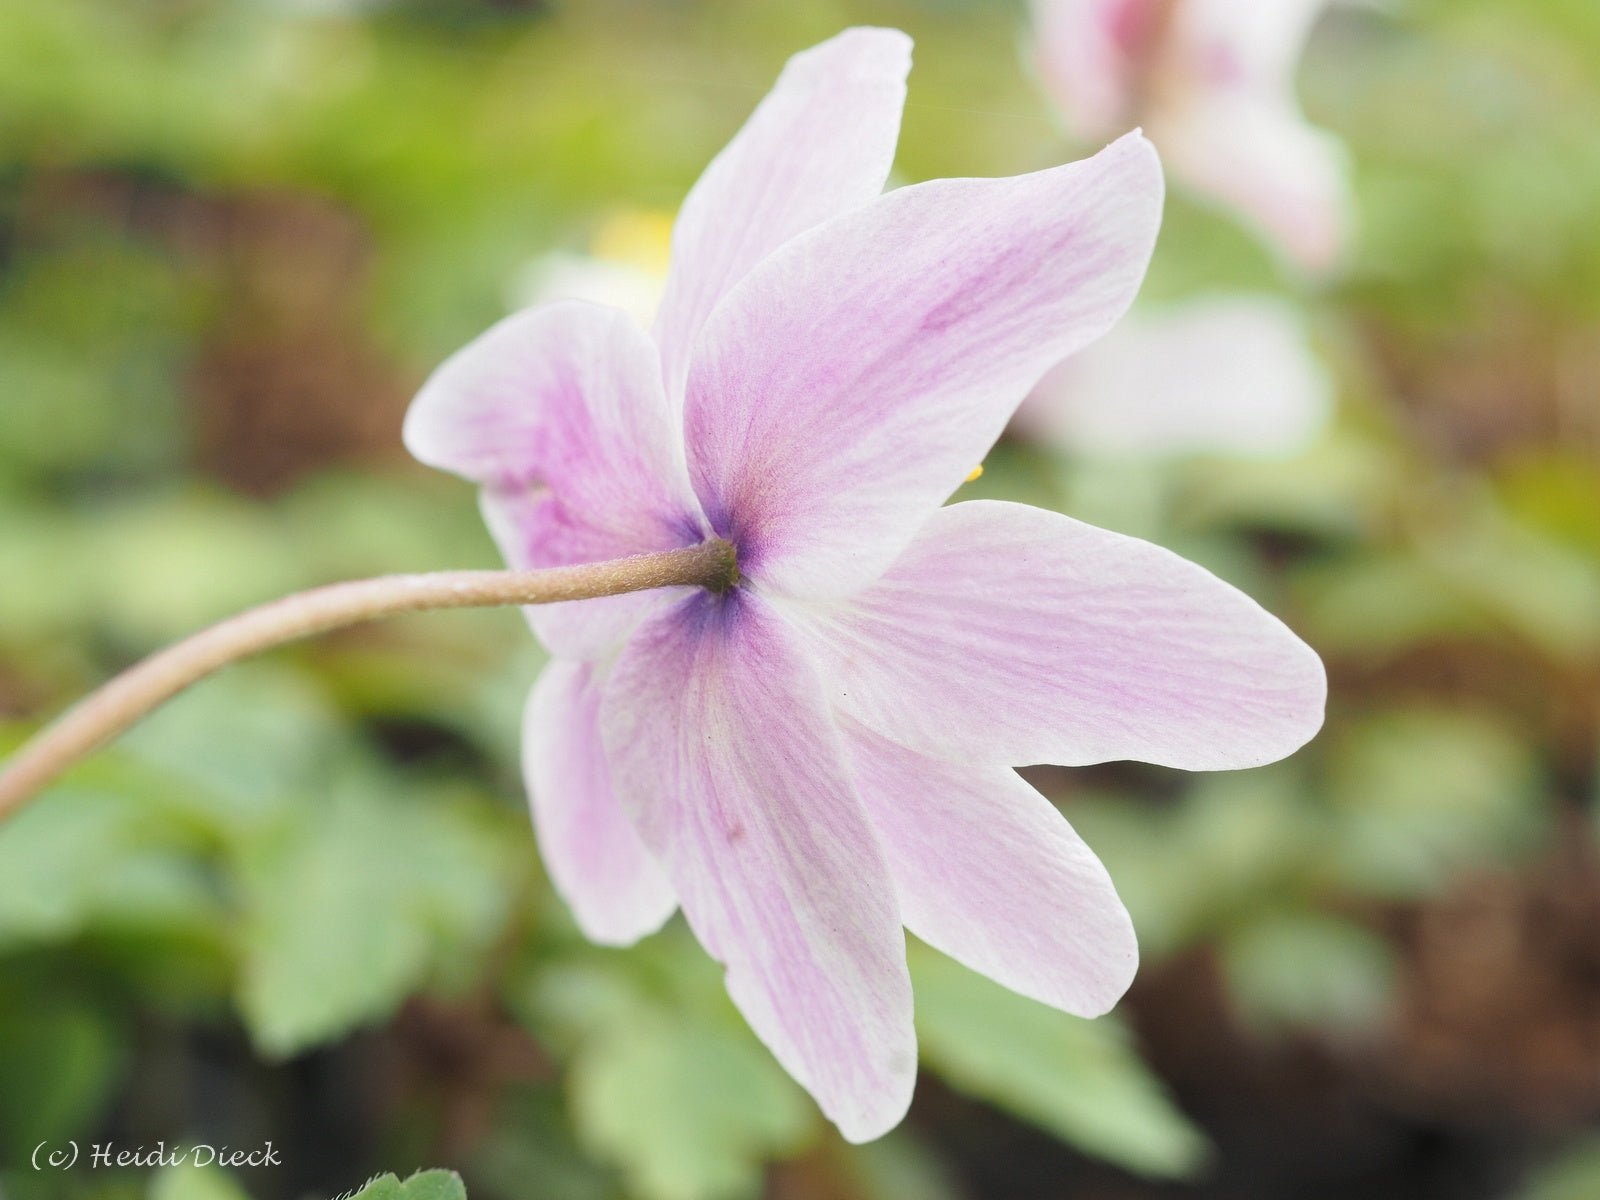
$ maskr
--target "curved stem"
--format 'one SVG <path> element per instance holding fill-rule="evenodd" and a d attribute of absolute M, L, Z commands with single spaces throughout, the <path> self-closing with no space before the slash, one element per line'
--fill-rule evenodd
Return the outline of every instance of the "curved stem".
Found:
<path fill-rule="evenodd" d="M 310 635 L 390 615 L 433 609 L 539 604 L 593 598 L 674 585 L 703 586 L 721 591 L 735 575 L 733 547 L 717 539 L 696 546 L 599 563 L 528 571 L 465 571 L 388 576 L 333 584 L 282 598 L 231 617 L 146 658 L 99 688 L 25 743 L 0 769 L 0 820 L 5 818 L 75 762 L 119 734 L 174 695 L 229 663 Z"/>

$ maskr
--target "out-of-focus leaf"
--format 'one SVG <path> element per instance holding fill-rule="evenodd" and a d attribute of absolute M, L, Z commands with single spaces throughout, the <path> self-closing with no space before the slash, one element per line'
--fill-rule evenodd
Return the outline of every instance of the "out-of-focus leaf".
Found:
<path fill-rule="evenodd" d="M 924 946 L 912 945 L 911 960 L 917 999 L 917 1024 L 924 1060 L 952 1086 L 1043 1127 L 1078 1149 L 1145 1175 L 1182 1178 L 1196 1170 L 1207 1156 L 1207 1140 L 1175 1106 L 1133 1047 L 1126 1028 L 1112 1016 L 1091 1021 L 1075 1018 L 1008 991 Z"/>
<path fill-rule="evenodd" d="M 953 1175 L 940 1161 L 933 1147 L 923 1140 L 916 1139 L 904 1125 L 873 1142 L 851 1147 L 838 1164 L 869 1200 L 961 1200 L 964 1193 Z"/>
<path fill-rule="evenodd" d="M 152 1178 L 148 1194 L 149 1200 L 250 1200 L 249 1195 L 229 1171 L 213 1166 L 199 1166 L 182 1164 L 165 1166 L 158 1170 Z"/>
<path fill-rule="evenodd" d="M 1382 661 L 1414 645 L 1448 635 L 1482 635 L 1494 632 L 1494 623 L 1480 608 L 1447 584 L 1434 569 L 1404 554 L 1385 550 L 1369 556 L 1333 563 L 1320 563 L 1296 573 L 1300 592 L 1306 597 L 1303 635 L 1322 652 L 1361 661 Z"/>
<path fill-rule="evenodd" d="M 173 843 L 182 844 L 169 823 L 141 804 L 141 798 L 76 783 L 58 786 L 0 825 L 0 945 L 62 940 L 76 936 L 99 920 L 125 926 L 173 921 L 185 925 L 211 907 L 203 887 Z"/>
<path fill-rule="evenodd" d="M 0 1106 L 0 1149 L 12 1163 L 25 1162 L 36 1143 L 78 1136 L 85 1124 L 93 1120 L 122 1068 L 126 1052 L 122 1032 L 100 1012 L 69 994 L 25 992 L 8 988 L 0 992 Z"/>
<path fill-rule="evenodd" d="M 115 633 L 136 645 L 153 647 L 186 635 L 203 626 L 311 583 L 292 545 L 268 514 L 242 501 L 211 492 L 197 491 L 111 506 L 97 515 L 82 552 L 94 566 L 96 585 L 104 617 Z"/>
<path fill-rule="evenodd" d="M 1525 456 L 1510 466 L 1500 481 L 1500 495 L 1513 516 L 1578 550 L 1600 559 L 1600 468 L 1594 455 L 1573 451 Z"/>
<path fill-rule="evenodd" d="M 277 661 L 236 665 L 168 702 L 127 734 L 123 742 L 129 752 L 188 786 L 165 797 L 165 804 L 227 844 L 242 843 L 286 820 L 296 805 L 316 806 L 328 777 L 359 757 L 341 714 L 321 695 L 313 680 Z"/>
<path fill-rule="evenodd" d="M 505 905 L 506 860 L 498 841 L 455 809 L 422 804 L 387 792 L 380 780 L 360 776 L 333 781 L 308 818 L 250 842 L 243 850 L 243 962 L 239 1001 L 257 1044 L 268 1054 L 287 1055 L 339 1035 L 357 1025 L 386 1015 L 455 955 L 483 948 L 498 928 Z"/>
<path fill-rule="evenodd" d="M 1486 503 L 1453 537 L 1426 539 L 1422 551 L 1444 579 L 1492 617 L 1538 645 L 1560 662 L 1600 653 L 1600 565 L 1504 515 Z"/>
<path fill-rule="evenodd" d="M 1380 938 L 1353 924 L 1313 912 L 1269 912 L 1230 933 L 1223 945 L 1223 963 L 1234 999 L 1247 1019 L 1267 1029 L 1288 1026 L 1335 1033 L 1369 1031 L 1379 1020 L 1390 996 L 1394 972 L 1393 952 Z"/>
<path fill-rule="evenodd" d="M 1537 1170 L 1516 1194 L 1515 1200 L 1591 1200 L 1600 1194 L 1600 1140 L 1591 1138 L 1580 1143 L 1550 1163 Z"/>
<path fill-rule="evenodd" d="M 1473 863 L 1515 856 L 1538 838 L 1542 824 L 1534 763 L 1528 749 L 1509 728 L 1481 714 L 1444 709 L 1400 709 L 1370 714 L 1334 736 L 1329 796 L 1335 827 L 1328 847 L 1342 884 L 1389 896 L 1421 895 L 1442 884 L 1451 872 Z"/>
<path fill-rule="evenodd" d="M 812 1128 L 809 1107 L 766 1053 L 749 1038 L 730 1037 L 723 1028 L 645 1011 L 591 1044 L 574 1062 L 570 1084 L 573 1118 L 580 1132 L 595 1150 L 622 1162 L 637 1193 L 652 1200 L 710 1200 L 757 1195 L 765 1159 L 794 1149 Z"/>
<path fill-rule="evenodd" d="M 1348 539 L 1358 535 L 1373 521 L 1373 508 L 1393 491 L 1401 467 L 1377 445 L 1344 433 L 1326 437 L 1304 454 L 1288 460 L 1206 459 L 1189 464 L 1183 475 L 1180 504 L 1185 521 L 1207 526 L 1231 523 Z"/>
<path fill-rule="evenodd" d="M 714 970 L 685 938 L 667 938 L 668 946 L 645 946 L 632 955 L 544 969 L 538 978 L 533 1017 L 570 1048 L 569 1087 L 572 1117 L 578 1136 L 594 1153 L 621 1165 L 633 1191 L 646 1200 L 726 1200 L 758 1194 L 764 1163 L 799 1149 L 815 1127 L 814 1111 L 809 1101 L 731 1012 Z"/>
<path fill-rule="evenodd" d="M 1288 764 L 1244 772 L 1199 776 L 1176 806 L 1156 810 L 1128 796 L 1077 798 L 1065 812 L 1106 864 L 1139 931 L 1142 954 L 1148 959 L 1168 954 L 1199 937 L 1224 927 L 1295 884 L 1323 831 L 1314 811 L 1299 801 L 1306 786 L 1298 771 Z"/>
<path fill-rule="evenodd" d="M 497 1195 L 518 1196 L 531 1178 L 538 1181 L 540 1200 L 624 1200 L 615 1171 L 594 1161 L 576 1144 L 564 1091 L 553 1086 L 523 1085 L 509 1089 L 496 1109 L 493 1126 L 474 1148 L 469 1171 L 481 1190 Z"/>

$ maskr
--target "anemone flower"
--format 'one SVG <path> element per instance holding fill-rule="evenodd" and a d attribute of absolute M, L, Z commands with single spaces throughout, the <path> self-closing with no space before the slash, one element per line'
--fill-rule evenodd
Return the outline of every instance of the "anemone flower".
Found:
<path fill-rule="evenodd" d="M 720 539 L 731 566 L 719 587 L 677 588 L 529 609 L 529 620 L 553 655 L 526 708 L 525 762 L 535 824 L 552 879 L 591 939 L 623 945 L 657 928 L 680 907 L 751 1027 L 850 1140 L 869 1140 L 898 1123 L 910 1100 L 917 1060 L 903 928 L 1006 986 L 1075 1014 L 1100 1014 L 1128 987 L 1138 957 L 1131 923 L 1099 861 L 1012 765 L 1137 759 L 1193 769 L 1242 768 L 1287 755 L 1319 727 L 1325 682 L 1317 656 L 1248 597 L 1162 549 L 1026 506 L 978 501 L 944 506 L 1044 371 L 1106 330 L 1131 303 L 1153 246 L 1163 195 L 1158 161 L 1145 139 L 1129 135 L 1089 160 L 1014 178 L 937 180 L 881 194 L 897 138 L 910 41 L 895 30 L 853 29 L 791 60 L 773 90 L 691 190 L 674 227 L 669 282 L 650 334 L 620 311 L 571 300 L 512 315 L 446 362 L 424 386 L 405 423 L 416 456 L 479 483 L 488 522 L 513 565 L 571 564 Z"/>
<path fill-rule="evenodd" d="M 1315 273 L 1336 265 L 1348 236 L 1349 202 L 1345 152 L 1337 139 L 1306 122 L 1295 96 L 1293 76 L 1311 27 L 1328 0 L 1033 0 L 1039 70 L 1073 133 L 1095 142 L 1142 122 L 1175 177 L 1196 193 L 1240 215 L 1291 261 Z"/>
<path fill-rule="evenodd" d="M 1066 452 L 1105 458 L 1156 458 L 1201 453 L 1247 458 L 1286 458 L 1304 451 L 1324 428 L 1331 413 L 1331 381 L 1311 350 L 1303 320 L 1293 305 L 1270 296 L 1230 295 L 1192 299 L 1160 310 L 1135 309 L 1105 337 L 1049 372 L 1017 412 L 1012 427 L 1027 437 Z"/>

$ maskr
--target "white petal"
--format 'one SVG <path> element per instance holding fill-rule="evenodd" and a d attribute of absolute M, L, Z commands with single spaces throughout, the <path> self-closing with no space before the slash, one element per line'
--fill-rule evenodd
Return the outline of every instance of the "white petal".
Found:
<path fill-rule="evenodd" d="M 757 1034 L 851 1141 L 874 1139 L 898 1122 L 908 1106 L 915 1076 L 915 1038 L 901 924 L 888 872 L 843 760 L 843 749 L 812 666 L 761 598 L 746 591 L 723 598 L 701 593 L 648 620 L 629 641 L 609 679 L 602 707 L 602 730 L 619 797 L 674 886 L 689 924 L 709 953 L 726 965 L 729 993 Z"/>
<path fill-rule="evenodd" d="M 953 762 L 915 753 L 847 720 L 845 727 L 857 786 L 887 859 L 907 928 L 930 945 L 1019 993 L 1077 1015 L 1091 1017 L 1108 1011 L 1131 984 L 1139 959 L 1133 925 L 1103 866 L 1059 812 L 1010 768 Z"/>
<path fill-rule="evenodd" d="M 1017 413 L 1014 428 L 1071 453 L 1133 457 L 1206 452 L 1240 456 L 1287 457 L 1306 449 L 1324 427 L 1331 412 L 1331 381 L 1312 353 L 1304 323 L 1294 306 L 1268 296 L 1200 299 L 1166 309 L 1133 312 L 1106 336 L 1048 373 Z"/>
<path fill-rule="evenodd" d="M 732 291 L 704 329 L 688 381 L 685 422 L 691 477 L 712 527 L 737 544 L 745 575 L 789 595 L 839 595 L 885 570 L 930 514 L 981 461 L 1025 395 L 1049 367 L 1106 331 L 1127 308 L 1144 274 L 1161 216 L 1162 186 L 1159 164 L 1145 139 L 1130 134 L 1090 160 L 1015 178 L 936 181 L 895 191 L 788 243 Z"/>
<path fill-rule="evenodd" d="M 1060 763 L 1068 766 L 1127 758 L 1194 770 L 1244 768 L 1280 759 L 1307 741 L 1321 725 L 1327 682 L 1318 656 L 1256 602 L 1196 565 L 1156 546 L 1027 506 L 979 500 L 940 509 L 884 578 L 850 600 L 798 610 L 840 710 L 902 744 L 943 757 L 995 764 Z"/>
<path fill-rule="evenodd" d="M 775 85 L 734 138 L 712 162 L 686 198 L 673 232 L 671 269 L 654 330 L 662 350 L 669 394 L 679 396 L 698 331 L 722 297 L 756 264 L 793 236 L 880 194 L 893 162 L 910 63 L 910 38 L 892 29 L 852 28 L 790 59 Z"/>
<path fill-rule="evenodd" d="M 598 728 L 600 691 L 592 665 L 557 660 L 546 666 L 531 695 L 524 720 L 523 765 L 539 847 L 553 884 L 571 908 L 580 928 L 594 942 L 625 946 L 658 929 L 676 909 L 676 899 L 662 871 L 647 852 L 613 792 Z"/>

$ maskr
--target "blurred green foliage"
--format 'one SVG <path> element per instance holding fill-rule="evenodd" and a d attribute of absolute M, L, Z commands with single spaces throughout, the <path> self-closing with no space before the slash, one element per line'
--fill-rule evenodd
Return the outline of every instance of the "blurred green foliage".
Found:
<path fill-rule="evenodd" d="M 1340 385 L 1340 420 L 1295 462 L 1094 463 L 1003 443 L 971 492 L 1038 502 L 1170 545 L 1252 591 L 1325 654 L 1333 683 L 1328 730 L 1292 762 L 1248 774 L 1190 778 L 1135 766 L 1033 774 L 1110 866 L 1141 931 L 1146 967 L 1127 1016 L 1082 1023 L 1019 999 L 914 945 L 925 1081 L 912 1120 L 879 1146 L 847 1149 L 741 1024 L 709 963 L 680 924 L 628 952 L 586 947 L 540 873 L 516 779 L 517 719 L 541 655 L 515 613 L 457 613 L 344 633 L 207 681 L 0 830 L 0 1186 L 17 1198 L 152 1193 L 164 1200 L 329 1194 L 386 1163 L 448 1162 L 468 1173 L 476 1200 L 720 1200 L 761 1194 L 889 1200 L 1030 1193 L 996 1164 L 1034 1153 L 1040 1174 L 1105 1171 L 1049 1143 L 1125 1168 L 1117 1195 L 1141 1196 L 1139 1176 L 1233 1179 L 1234 1194 L 1277 1195 L 1233 1164 L 1268 1109 L 1238 1061 L 1314 1046 L 1386 1116 L 1453 1131 L 1490 1124 L 1524 1149 L 1529 1200 L 1594 1195 L 1593 1086 L 1557 1100 L 1554 1067 L 1527 1086 L 1516 1056 L 1590 1057 L 1594 974 L 1567 944 L 1592 927 L 1600 691 L 1600 17 L 1591 0 L 1416 0 L 1327 16 L 1302 81 L 1308 109 L 1352 146 L 1360 204 L 1359 253 L 1346 278 L 1318 289 L 1289 278 L 1227 218 L 1175 195 L 1146 295 L 1155 300 L 1219 289 L 1273 289 L 1303 303 Z M 468 489 L 403 461 L 398 417 L 421 372 L 501 313 L 523 264 L 550 248 L 579 246 L 601 213 L 621 204 L 670 208 L 794 51 L 856 21 L 901 25 L 919 42 L 898 172 L 903 179 L 1025 171 L 1071 154 L 1016 52 L 1022 9 L 973 2 L 589 3 L 0 0 L 0 712 L 13 718 L 5 744 L 134 657 L 249 603 L 337 577 L 494 562 Z M 43 1176 L 22 1165 L 39 1141 L 278 1138 L 287 1172 Z M 457 1179 L 377 1179 L 369 1200 L 459 1200 Z M 1496 937 L 1458 934 L 1470 906 L 1491 907 Z"/>

